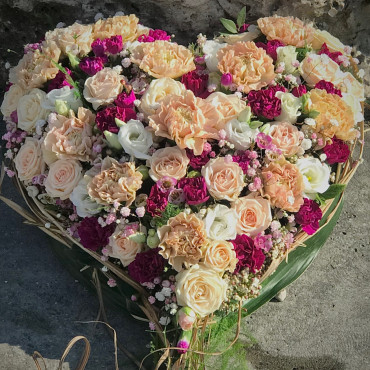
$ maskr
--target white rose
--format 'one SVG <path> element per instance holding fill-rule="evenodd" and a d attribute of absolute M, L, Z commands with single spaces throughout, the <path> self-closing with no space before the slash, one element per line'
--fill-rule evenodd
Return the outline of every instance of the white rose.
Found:
<path fill-rule="evenodd" d="M 297 68 L 293 66 L 293 62 L 297 60 L 297 56 L 298 54 L 295 47 L 291 45 L 283 47 L 278 47 L 277 50 L 277 58 L 276 65 L 283 62 L 285 65 L 284 73 L 287 74 L 292 74 L 296 69 Z"/>
<path fill-rule="evenodd" d="M 238 219 L 237 216 L 236 211 L 227 207 L 226 205 L 217 204 L 214 208 L 208 208 L 207 213 L 203 221 L 205 225 L 205 229 L 208 237 L 214 240 L 232 240 L 236 238 L 236 227 Z"/>
<path fill-rule="evenodd" d="M 155 79 L 150 83 L 149 87 L 142 97 L 139 109 L 142 112 L 147 116 L 154 114 L 156 109 L 160 106 L 160 101 L 166 96 L 171 94 L 178 95 L 182 96 L 186 90 L 185 86 L 180 82 L 168 77 L 164 77 L 159 79 Z"/>
<path fill-rule="evenodd" d="M 205 61 L 208 69 L 212 72 L 218 71 L 218 61 L 217 54 L 219 50 L 228 45 L 227 43 L 220 43 L 216 41 L 212 40 L 208 40 L 204 43 L 203 47 L 203 51 L 205 55 Z"/>
<path fill-rule="evenodd" d="M 70 109 L 77 113 L 78 108 L 84 106 L 80 98 L 76 97 L 75 93 L 75 89 L 72 89 L 68 86 L 64 86 L 63 88 L 51 90 L 46 96 L 46 100 L 43 103 L 43 108 L 51 111 L 55 111 L 55 104 L 57 100 L 66 103 Z"/>
<path fill-rule="evenodd" d="M 182 271 L 176 275 L 176 293 L 177 301 L 180 306 L 188 306 L 196 313 L 202 317 L 210 314 L 219 309 L 222 303 L 226 298 L 227 283 L 220 276 L 215 270 L 208 268 L 201 264 L 191 266 L 190 268 Z"/>
<path fill-rule="evenodd" d="M 79 182 L 72 192 L 69 197 L 73 204 L 75 205 L 78 216 L 83 217 L 89 217 L 100 212 L 101 206 L 92 199 L 88 194 L 87 185 L 89 181 L 89 178 L 83 177 Z"/>
<path fill-rule="evenodd" d="M 39 89 L 36 88 L 31 90 L 28 94 L 23 96 L 19 99 L 17 107 L 18 125 L 19 128 L 28 132 L 30 132 L 34 130 L 38 120 L 45 120 L 47 117 L 49 112 L 41 106 L 46 98 L 46 93 Z"/>
<path fill-rule="evenodd" d="M 234 144 L 235 149 L 241 150 L 245 150 L 249 148 L 255 139 L 260 130 L 251 128 L 248 123 L 242 122 L 236 119 L 233 119 L 226 124 L 225 129 L 228 141 Z"/>
<path fill-rule="evenodd" d="M 0 109 L 2 114 L 6 117 L 10 117 L 13 111 L 17 109 L 18 102 L 20 98 L 24 95 L 25 91 L 18 85 L 14 83 L 4 95 L 4 99 L 1 105 Z"/>
<path fill-rule="evenodd" d="M 274 119 L 277 121 L 289 122 L 289 123 L 293 124 L 297 122 L 297 117 L 301 115 L 301 113 L 299 110 L 302 106 L 301 99 L 296 97 L 290 93 L 284 93 L 279 91 L 274 95 L 281 100 L 281 114 Z"/>
<path fill-rule="evenodd" d="M 143 125 L 139 120 L 130 120 L 120 128 L 118 135 L 118 141 L 122 146 L 126 153 L 134 156 L 139 159 L 149 159 L 151 156 L 147 155 L 149 147 L 153 144 L 153 141 L 151 132 L 147 131 Z"/>
<path fill-rule="evenodd" d="M 321 162 L 319 159 L 311 157 L 302 158 L 297 161 L 296 164 L 299 170 L 303 176 L 304 186 L 304 191 L 306 195 L 310 198 L 315 198 L 316 193 L 323 193 L 329 188 L 330 168 L 329 166 Z"/>

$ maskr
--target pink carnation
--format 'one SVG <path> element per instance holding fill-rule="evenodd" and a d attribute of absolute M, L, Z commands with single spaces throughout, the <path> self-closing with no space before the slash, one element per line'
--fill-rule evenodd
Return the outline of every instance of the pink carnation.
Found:
<path fill-rule="evenodd" d="M 343 64 L 343 60 L 339 57 L 343 55 L 342 53 L 338 51 L 334 52 L 331 52 L 327 46 L 325 42 L 318 53 L 318 55 L 325 54 L 327 55 L 334 61 L 339 65 Z"/>
<path fill-rule="evenodd" d="M 208 90 L 208 74 L 199 74 L 198 71 L 194 70 L 183 75 L 181 79 L 181 81 L 189 91 L 190 89 L 194 94 L 196 96 L 204 99 L 208 97 L 210 93 Z"/>
<path fill-rule="evenodd" d="M 186 152 L 187 156 L 190 160 L 189 165 L 195 170 L 201 170 L 203 166 L 207 164 L 210 159 L 209 156 L 210 151 L 206 150 L 203 150 L 202 154 L 198 156 L 195 156 L 193 151 L 189 149 L 186 149 Z"/>
<path fill-rule="evenodd" d="M 298 85 L 298 86 L 293 88 L 292 90 L 292 94 L 296 97 L 300 97 L 305 94 L 307 93 L 307 89 L 305 85 Z"/>
<path fill-rule="evenodd" d="M 92 49 L 96 57 L 100 57 L 104 56 L 104 55 L 106 51 L 106 46 L 104 42 L 98 38 L 91 44 Z"/>
<path fill-rule="evenodd" d="M 156 30 L 150 30 L 148 34 L 148 35 L 143 34 L 138 37 L 138 41 L 141 42 L 153 42 L 157 40 L 162 40 L 166 41 L 170 40 L 171 36 L 169 35 L 164 31 L 159 29 L 154 29 Z"/>
<path fill-rule="evenodd" d="M 327 144 L 323 149 L 323 150 L 326 155 L 326 161 L 331 165 L 337 163 L 345 163 L 350 155 L 350 151 L 348 145 L 343 141 L 335 137 L 332 140 L 332 144 Z"/>
<path fill-rule="evenodd" d="M 123 108 L 134 108 L 134 102 L 136 99 L 135 93 L 132 89 L 130 93 L 124 91 L 118 95 L 115 101 L 115 104 L 120 107 Z"/>
<path fill-rule="evenodd" d="M 262 48 L 263 48 L 270 57 L 275 61 L 276 61 L 277 57 L 277 51 L 276 51 L 278 47 L 282 47 L 286 45 L 281 42 L 282 41 L 276 40 L 270 40 L 265 44 L 261 42 L 257 42 L 256 45 L 257 47 Z"/>
<path fill-rule="evenodd" d="M 113 133 L 118 133 L 119 129 L 115 122 L 115 118 L 119 119 L 126 122 L 132 119 L 136 119 L 136 114 L 134 110 L 130 108 L 122 108 L 118 106 L 112 106 L 104 109 L 98 112 L 96 116 L 96 122 L 97 126 L 102 133 L 106 130 Z"/>
<path fill-rule="evenodd" d="M 72 87 L 70 83 L 67 81 L 67 77 L 66 76 L 62 71 L 58 71 L 54 79 L 52 79 L 49 83 L 47 91 L 50 92 L 50 91 L 55 89 L 59 89 L 65 86 L 67 86 Z M 70 71 L 67 67 L 66 70 L 69 75 L 71 75 L 72 74 L 71 69 Z"/>
<path fill-rule="evenodd" d="M 152 187 L 148 198 L 146 208 L 147 206 L 147 211 L 152 217 L 159 216 L 160 216 L 166 207 L 168 203 L 167 196 L 167 194 L 161 191 L 157 185 L 156 184 L 152 186 Z"/>
<path fill-rule="evenodd" d="M 262 132 L 259 132 L 256 138 L 256 142 L 257 146 L 261 149 L 270 149 L 272 141 L 272 138 L 268 135 L 267 135 Z"/>
<path fill-rule="evenodd" d="M 104 63 L 106 63 L 108 59 L 101 57 L 86 57 L 81 60 L 79 64 L 80 69 L 85 73 L 90 76 L 92 76 L 104 68 Z"/>
<path fill-rule="evenodd" d="M 319 222 L 322 217 L 322 212 L 318 204 L 314 201 L 308 198 L 304 198 L 304 202 L 303 204 L 295 215 L 295 219 L 296 223 L 301 225 L 303 230 L 310 235 L 314 234 L 319 228 Z"/>
<path fill-rule="evenodd" d="M 179 187 L 183 189 L 185 196 L 185 200 L 187 204 L 192 205 L 197 205 L 205 202 L 210 198 L 207 192 L 207 188 L 204 177 L 195 177 L 193 178 L 187 178 L 181 179 L 179 183 Z"/>
<path fill-rule="evenodd" d="M 342 93 L 341 90 L 335 88 L 334 84 L 328 81 L 322 80 L 321 80 L 315 85 L 315 89 L 319 89 L 326 90 L 327 93 L 330 94 L 335 94 L 341 97 L 342 97 Z"/>
<path fill-rule="evenodd" d="M 113 36 L 104 40 L 105 51 L 113 55 L 117 54 L 121 52 L 123 48 L 122 36 L 120 35 L 117 35 Z"/>
<path fill-rule="evenodd" d="M 243 152 L 239 152 L 231 158 L 234 160 L 232 161 L 238 163 L 239 165 L 242 169 L 244 174 L 247 174 L 250 164 L 250 159 L 251 159 L 250 155 L 250 151 L 247 150 Z"/>

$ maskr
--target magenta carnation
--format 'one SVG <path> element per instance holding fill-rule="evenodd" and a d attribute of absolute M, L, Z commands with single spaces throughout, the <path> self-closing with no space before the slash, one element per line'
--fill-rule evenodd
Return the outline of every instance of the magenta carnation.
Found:
<path fill-rule="evenodd" d="M 116 226 L 115 223 L 102 227 L 99 223 L 97 217 L 87 217 L 83 219 L 78 227 L 78 234 L 80 238 L 81 244 L 86 248 L 91 250 L 96 251 L 100 248 L 105 247 L 108 243 L 110 237 L 114 231 Z"/>
<path fill-rule="evenodd" d="M 136 99 L 135 93 L 132 89 L 130 93 L 124 91 L 118 95 L 115 101 L 114 101 L 116 105 L 122 108 L 134 108 L 134 102 Z"/>
<path fill-rule="evenodd" d="M 203 150 L 202 154 L 198 156 L 195 156 L 193 151 L 189 149 L 186 149 L 186 152 L 187 156 L 190 160 L 190 161 L 189 165 L 195 170 L 201 170 L 203 166 L 207 164 L 209 161 L 210 160 L 209 155 L 209 151 Z"/>
<path fill-rule="evenodd" d="M 180 180 L 179 185 L 180 188 L 183 189 L 185 196 L 185 202 L 190 205 L 197 205 L 206 202 L 209 198 L 205 181 L 204 177 L 195 177 L 191 178 L 185 178 Z"/>
<path fill-rule="evenodd" d="M 232 156 L 233 162 L 234 162 L 238 163 L 241 168 L 242 169 L 244 174 L 246 174 L 248 170 L 250 163 L 250 151 L 247 150 L 243 152 L 237 152 L 237 154 Z"/>
<path fill-rule="evenodd" d="M 105 51 L 113 55 L 117 54 L 122 51 L 123 47 L 122 36 L 120 35 L 117 35 L 113 36 L 104 40 Z"/>
<path fill-rule="evenodd" d="M 319 222 L 322 217 L 322 212 L 318 204 L 313 200 L 304 197 L 304 202 L 297 213 L 295 215 L 295 219 L 296 223 L 301 225 L 303 230 L 310 235 L 314 234 L 319 228 Z"/>
<path fill-rule="evenodd" d="M 189 72 L 182 76 L 181 81 L 189 91 L 190 89 L 194 94 L 195 96 L 203 98 L 207 98 L 210 94 L 207 89 L 208 83 L 208 74 L 199 74 L 198 71 L 194 70 L 194 71 Z"/>
<path fill-rule="evenodd" d="M 128 265 L 128 270 L 129 274 L 132 278 L 140 283 L 151 282 L 156 278 L 161 276 L 163 272 L 165 264 L 165 260 L 162 256 L 158 254 L 160 248 L 156 248 L 137 254 L 134 261 Z"/>
<path fill-rule="evenodd" d="M 262 116 L 268 119 L 273 119 L 281 114 L 281 100 L 275 96 L 276 92 L 280 91 L 284 92 L 287 90 L 282 86 L 278 85 L 276 86 L 267 88 L 267 89 L 256 91 L 251 91 L 248 95 L 248 102 L 251 108 L 253 113 L 258 116 Z"/>
<path fill-rule="evenodd" d="M 338 57 L 343 55 L 342 53 L 337 51 L 335 52 L 331 52 L 327 46 L 325 42 L 318 53 L 319 55 L 324 54 L 328 55 L 329 57 L 339 65 L 340 65 L 344 62 Z"/>
<path fill-rule="evenodd" d="M 54 79 L 50 80 L 47 91 L 50 92 L 50 91 L 55 89 L 59 89 L 65 86 L 73 87 L 72 86 L 67 80 L 67 79 L 66 75 L 61 71 L 58 71 Z M 71 75 L 72 71 L 67 68 L 65 68 L 68 74 Z"/>
<path fill-rule="evenodd" d="M 243 33 L 247 31 L 250 25 L 250 24 L 245 23 L 241 25 L 238 29 L 238 33 Z"/>
<path fill-rule="evenodd" d="M 323 149 L 323 150 L 326 155 L 326 161 L 331 165 L 337 163 L 342 163 L 346 162 L 350 154 L 350 150 L 347 144 L 343 141 L 333 136 L 332 140 L 332 144 L 327 144 Z"/>
<path fill-rule="evenodd" d="M 307 93 L 307 89 L 305 85 L 298 85 L 298 86 L 293 88 L 292 90 L 292 94 L 296 97 L 300 97 L 305 94 Z"/>
<path fill-rule="evenodd" d="M 146 204 L 147 211 L 152 217 L 159 216 L 160 216 L 166 207 L 168 203 L 167 197 L 167 193 L 161 191 L 157 185 L 158 184 L 156 184 L 152 186 L 149 196 L 147 200 L 147 206 Z"/>
<path fill-rule="evenodd" d="M 257 42 L 256 45 L 257 47 L 262 48 L 263 48 L 270 57 L 275 61 L 276 61 L 277 57 L 277 51 L 276 51 L 278 47 L 282 47 L 286 45 L 281 42 L 282 41 L 276 40 L 270 40 L 265 44 L 261 42 Z"/>
<path fill-rule="evenodd" d="M 118 133 L 119 129 L 115 122 L 115 117 L 125 122 L 129 121 L 131 119 L 136 119 L 136 114 L 134 110 L 130 108 L 123 108 L 116 106 L 112 106 L 104 109 L 98 112 L 96 116 L 96 122 L 97 126 L 102 133 L 106 130 L 113 133 Z"/>
<path fill-rule="evenodd" d="M 229 73 L 224 73 L 221 77 L 221 84 L 225 86 L 228 86 L 232 84 L 232 75 Z"/>
<path fill-rule="evenodd" d="M 162 40 L 166 41 L 170 40 L 171 36 L 169 35 L 164 31 L 159 29 L 154 29 L 156 30 L 149 30 L 149 31 L 148 35 L 143 34 L 138 37 L 138 41 L 141 42 L 153 42 L 157 40 Z"/>
<path fill-rule="evenodd" d="M 106 62 L 106 60 L 102 57 L 85 57 L 80 61 L 79 66 L 82 71 L 88 75 L 91 76 L 95 75 L 98 72 L 104 68 L 104 62 Z"/>
<path fill-rule="evenodd" d="M 243 233 L 242 235 L 238 235 L 235 239 L 231 241 L 234 247 L 238 261 L 234 274 L 238 273 L 245 268 L 249 268 L 252 273 L 254 273 L 259 270 L 260 270 L 265 260 L 265 256 L 263 252 L 255 247 L 253 239 Z"/>
<path fill-rule="evenodd" d="M 315 89 L 319 89 L 326 90 L 327 93 L 330 94 L 335 94 L 341 97 L 342 97 L 342 93 L 341 90 L 335 88 L 334 84 L 328 81 L 322 80 L 321 80 L 315 85 Z"/>
<path fill-rule="evenodd" d="M 98 37 L 91 45 L 92 49 L 96 57 L 101 57 L 105 55 L 106 49 L 105 42 L 101 40 Z"/>

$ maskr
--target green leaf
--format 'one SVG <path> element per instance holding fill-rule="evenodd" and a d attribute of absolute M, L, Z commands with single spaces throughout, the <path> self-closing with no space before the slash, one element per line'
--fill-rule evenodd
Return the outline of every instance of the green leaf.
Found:
<path fill-rule="evenodd" d="M 343 204 L 342 200 L 339 206 L 329 223 L 323 227 L 320 231 L 308 239 L 305 243 L 306 247 L 300 246 L 289 254 L 288 263 L 284 261 L 280 264 L 275 272 L 262 282 L 262 288 L 259 296 L 253 299 L 247 300 L 244 306 L 247 310 L 246 316 L 247 315 L 251 314 L 264 304 L 269 301 L 280 291 L 297 279 L 308 267 L 314 259 L 330 235 L 340 215 Z M 322 225 L 326 220 L 329 215 L 334 209 L 338 202 L 340 196 L 338 196 L 324 216 L 320 223 Z M 235 313 L 235 321 L 237 319 Z"/>
<path fill-rule="evenodd" d="M 234 34 L 238 33 L 237 32 L 237 28 L 235 23 L 231 20 L 225 19 L 226 18 L 221 18 L 220 20 L 222 24 L 225 28 L 225 29 Z"/>
<path fill-rule="evenodd" d="M 238 14 L 237 19 L 237 24 L 239 28 L 245 23 L 246 17 L 246 7 L 244 6 L 240 11 Z"/>
<path fill-rule="evenodd" d="M 67 53 L 68 58 L 72 68 L 74 69 L 79 66 L 80 60 L 78 57 L 70 53 Z"/>
<path fill-rule="evenodd" d="M 309 118 L 313 118 L 314 119 L 319 116 L 320 112 L 313 110 L 309 111 L 309 115 L 308 113 Z"/>
<path fill-rule="evenodd" d="M 259 121 L 253 121 L 249 123 L 250 128 L 255 129 L 263 125 L 263 122 Z"/>
<path fill-rule="evenodd" d="M 346 186 L 345 184 L 332 184 L 328 189 L 328 190 L 321 194 L 320 195 L 321 198 L 325 200 L 334 198 L 341 194 L 344 190 Z"/>

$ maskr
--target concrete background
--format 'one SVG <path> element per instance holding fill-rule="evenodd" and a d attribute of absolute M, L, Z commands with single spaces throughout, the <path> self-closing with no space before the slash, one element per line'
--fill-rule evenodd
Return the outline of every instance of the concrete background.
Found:
<path fill-rule="evenodd" d="M 345 203 L 341 217 L 332 235 L 317 258 L 304 275 L 288 288 L 288 298 L 282 303 L 270 302 L 249 317 L 244 318 L 241 339 L 245 341 L 245 354 L 251 369 L 262 370 L 341 370 L 348 369 L 365 370 L 370 368 L 368 349 L 370 345 L 369 258 L 370 237 L 369 232 L 370 196 L 369 188 L 370 156 L 369 150 L 365 150 L 365 159 L 346 191 Z M 87 369 L 114 369 L 114 343 L 102 325 L 86 324 L 80 322 L 95 320 L 98 310 L 97 298 L 69 275 L 48 247 L 50 239 L 38 229 L 22 224 L 22 218 L 0 201 L 0 370 L 16 370 L 35 369 L 31 355 L 35 349 L 45 357 L 48 369 L 56 369 L 61 355 L 70 339 L 77 335 L 84 335 L 91 341 L 92 351 Z M 70 24 L 72 20 L 92 14 L 105 9 L 93 7 L 94 1 L 87 2 L 92 6 L 89 14 L 70 0 L 71 8 L 60 6 L 65 0 L 55 1 L 56 5 L 49 1 L 14 1 L 0 0 L 1 36 L 0 85 L 4 86 L 7 72 L 3 67 L 6 61 L 12 63 L 20 57 L 23 42 L 36 40 L 48 29 L 54 27 L 60 20 Z M 146 324 L 135 321 L 128 315 L 115 309 L 108 309 L 108 317 L 112 326 L 116 329 L 120 342 L 141 359 L 148 351 L 149 336 L 146 332 Z M 78 360 L 81 346 L 76 346 L 67 361 L 65 369 L 74 368 Z M 3 193 L 14 200 L 21 201 L 7 178 L 3 187 Z M 119 353 L 120 369 L 136 369 L 125 356 Z M 160 24 L 161 20 L 150 19 L 143 23 L 149 25 Z M 244 367 L 234 363 L 230 368 L 238 370 Z M 31 9 L 21 8 L 25 4 L 32 5 Z M 7 53 L 8 47 L 19 54 Z M 370 145 L 370 136 L 367 132 L 366 142 Z M 358 25 L 357 35 L 364 29 Z M 4 127 L 0 123 L 0 132 L 4 133 Z M 116 1 L 111 13 L 118 8 Z"/>

